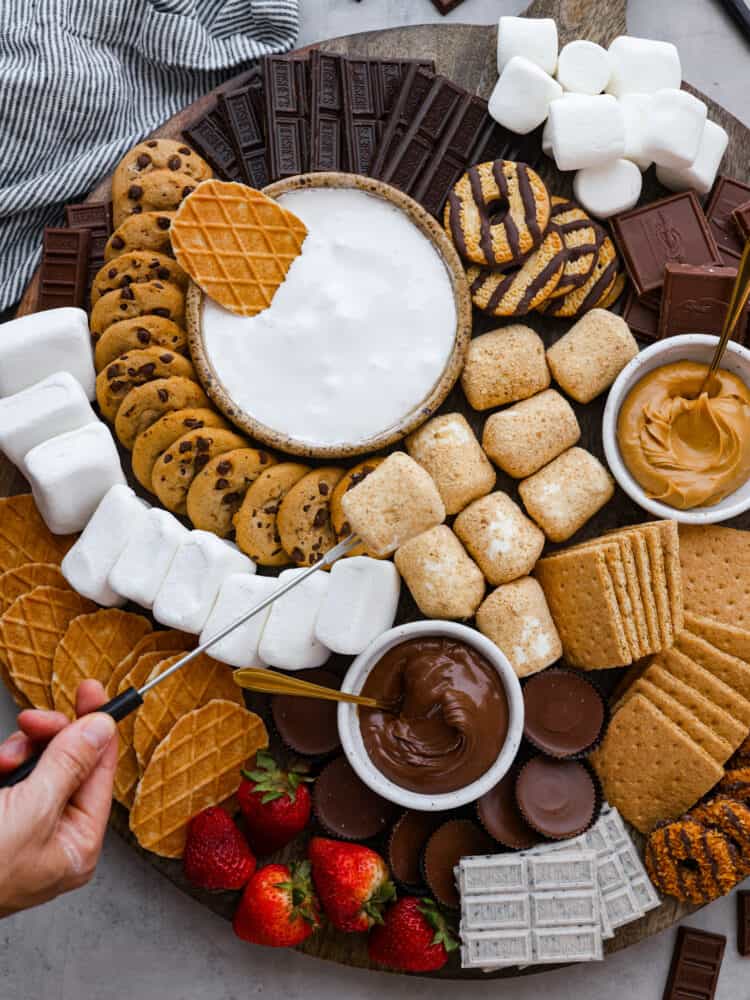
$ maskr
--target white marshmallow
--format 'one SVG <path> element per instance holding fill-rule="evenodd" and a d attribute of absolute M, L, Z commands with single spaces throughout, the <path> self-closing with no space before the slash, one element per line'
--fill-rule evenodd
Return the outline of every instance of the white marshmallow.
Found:
<path fill-rule="evenodd" d="M 557 69 L 557 79 L 566 91 L 589 95 L 597 95 L 602 93 L 608 85 L 612 71 L 612 62 L 609 52 L 596 43 L 580 39 L 567 44 L 560 52 Z"/>
<path fill-rule="evenodd" d="M 559 84 L 550 76 L 533 63 L 522 57 L 518 56 L 511 59 L 497 83 L 490 97 L 488 106 L 490 114 L 499 124 L 518 134 L 528 134 L 544 122 L 548 115 L 550 104 L 562 96 L 563 92 Z"/>
<path fill-rule="evenodd" d="M 31 449 L 24 458 L 22 469 L 31 486 L 33 495 L 40 512 L 51 531 L 58 534 L 67 534 L 82 531 L 104 496 L 111 487 L 125 481 L 114 439 L 107 426 L 98 421 L 49 439 Z"/>
<path fill-rule="evenodd" d="M 80 594 L 104 606 L 116 606 L 126 603 L 123 595 L 113 590 L 108 582 L 110 571 L 129 539 L 130 535 L 138 530 L 141 522 L 146 518 L 149 507 L 126 485 L 115 485 L 104 496 L 79 538 L 63 559 L 61 570 L 69 584 Z"/>
<path fill-rule="evenodd" d="M 49 438 L 77 429 L 98 420 L 79 382 L 67 372 L 61 371 L 51 375 L 37 383 L 10 396 L 0 399 L 0 449 L 16 466 L 21 467 L 26 453 Z"/>
<path fill-rule="evenodd" d="M 222 584 L 217 599 L 200 636 L 201 644 L 220 632 L 252 607 L 272 594 L 280 585 L 279 579 L 241 573 L 227 576 Z M 270 610 L 270 606 L 250 619 L 210 647 L 209 653 L 214 658 L 235 667 L 265 666 L 257 651 Z"/>
<path fill-rule="evenodd" d="M 551 158 L 554 156 L 552 141 L 552 127 L 550 118 L 548 116 L 542 135 L 542 149 L 545 155 Z M 577 95 L 566 92 L 557 100 L 565 100 Z M 552 104 L 556 102 L 550 102 L 550 114 L 551 112 Z"/>
<path fill-rule="evenodd" d="M 113 566 L 109 575 L 109 585 L 116 592 L 147 609 L 151 608 L 161 585 L 165 578 L 178 548 L 189 536 L 189 531 L 173 514 L 158 508 L 148 509 L 146 517 L 141 519 L 131 533 L 125 546 Z"/>
<path fill-rule="evenodd" d="M 689 166 L 696 160 L 705 128 L 707 109 L 705 103 L 683 90 L 662 90 L 653 94 L 646 121 L 643 139 L 643 153 L 658 165 L 676 169 Z"/>
<path fill-rule="evenodd" d="M 657 177 L 664 186 L 673 191 L 679 192 L 692 189 L 700 195 L 707 194 L 713 186 L 728 145 L 728 136 L 725 130 L 717 124 L 707 120 L 705 126 L 698 154 L 694 162 L 689 167 L 674 169 L 662 166 L 657 167 Z"/>
<path fill-rule="evenodd" d="M 565 100 L 555 101 L 550 107 L 550 131 L 554 158 L 559 169 L 565 171 L 597 166 L 609 162 L 622 156 L 625 148 L 625 134 L 624 117 L 618 101 L 609 95 L 592 96 L 580 95 L 569 95 Z"/>
<path fill-rule="evenodd" d="M 639 168 L 643 172 L 651 166 L 652 160 L 645 154 L 643 145 L 647 121 L 652 99 L 650 94 L 626 94 L 620 100 L 620 106 L 623 112 L 625 128 L 625 143 L 624 158 L 633 161 Z"/>
<path fill-rule="evenodd" d="M 315 623 L 329 585 L 329 574 L 320 571 L 313 574 L 294 589 L 273 603 L 257 650 L 261 658 L 268 665 L 288 670 L 302 670 L 320 666 L 328 660 L 331 651 L 315 637 Z M 289 569 L 280 574 L 278 583 L 283 584 L 304 571 L 299 569 Z"/>
<path fill-rule="evenodd" d="M 633 162 L 623 159 L 618 159 L 602 166 L 589 168 L 579 171 L 574 178 L 574 194 L 576 199 L 589 214 L 601 219 L 605 219 L 634 207 L 640 197 L 642 186 L 642 176 L 640 170 Z"/>
<path fill-rule="evenodd" d="M 234 573 L 254 573 L 256 568 L 254 563 L 233 544 L 205 531 L 193 529 L 179 546 L 153 602 L 153 616 L 163 625 L 198 635 L 205 625 L 224 579 Z"/>
<path fill-rule="evenodd" d="M 362 556 L 340 560 L 335 563 L 330 573 L 330 583 L 316 623 L 315 634 L 325 646 L 337 653 L 357 656 L 376 638 L 391 627 L 395 619 L 400 592 L 400 578 L 394 563 Z"/>
<path fill-rule="evenodd" d="M 517 56 L 521 56 L 533 62 L 548 74 L 553 75 L 557 66 L 558 46 L 557 24 L 553 18 L 538 19 L 510 16 L 504 16 L 499 19 L 497 57 L 498 73 L 502 74 L 510 61 Z"/>
<path fill-rule="evenodd" d="M 95 375 L 87 316 L 81 308 L 65 307 L 27 315 L 0 325 L 0 396 L 7 396 L 26 388 L 59 371 L 67 371 L 79 381 L 89 401 L 95 399 Z"/>
<path fill-rule="evenodd" d="M 665 88 L 680 88 L 682 80 L 682 71 L 678 49 L 672 43 L 629 36 L 619 36 L 613 40 L 608 49 L 611 60 L 612 73 L 607 88 L 607 92 L 619 97 L 627 93 L 652 93 Z"/>

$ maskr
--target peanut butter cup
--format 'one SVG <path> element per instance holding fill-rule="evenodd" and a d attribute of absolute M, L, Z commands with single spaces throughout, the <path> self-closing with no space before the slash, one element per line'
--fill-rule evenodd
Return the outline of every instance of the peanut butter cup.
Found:
<path fill-rule="evenodd" d="M 524 765 L 517 778 L 515 789 L 516 801 L 525 820 L 534 829 L 548 839 L 561 840 L 576 836 L 588 829 L 594 819 L 597 808 L 597 790 L 590 772 L 584 764 L 574 761 L 556 760 L 541 756 L 537 756 Z"/>
<path fill-rule="evenodd" d="M 421 859 L 428 839 L 445 820 L 445 813 L 432 813 L 407 810 L 395 824 L 391 833 L 388 850 L 388 860 L 392 875 L 400 883 L 412 889 L 425 885 L 420 865 Z"/>
<path fill-rule="evenodd" d="M 539 842 L 540 838 L 537 832 L 526 823 L 516 802 L 515 793 L 515 771 L 506 775 L 497 785 L 482 796 L 477 803 L 477 814 L 481 824 L 490 836 L 504 846 L 516 850 L 527 849 Z"/>
<path fill-rule="evenodd" d="M 458 864 L 462 857 L 466 857 L 496 853 L 496 847 L 491 838 L 478 826 L 470 820 L 451 820 L 440 826 L 430 838 L 425 849 L 422 863 L 425 880 L 437 900 L 447 907 L 456 908 L 460 906 L 460 897 L 455 882 L 454 869 Z"/>
<path fill-rule="evenodd" d="M 595 685 L 576 671 L 556 668 L 534 675 L 524 685 L 523 692 L 525 712 L 524 735 L 536 748 L 548 755 L 558 758 L 568 758 L 589 752 L 599 740 L 606 721 L 605 701 Z"/>
<path fill-rule="evenodd" d="M 349 840 L 365 840 L 384 833 L 398 816 L 399 807 L 382 798 L 363 783 L 354 771 L 345 756 L 340 756 L 325 767 L 315 783 L 313 794 L 313 804 L 317 818 L 326 831 L 333 836 Z"/>
<path fill-rule="evenodd" d="M 276 695 L 271 700 L 271 709 L 275 727 L 284 743 L 291 749 L 300 754 L 313 757 L 325 756 L 340 747 L 337 719 L 337 702 L 287 695 Z M 341 682 L 339 677 L 327 670 L 312 669 L 304 672 L 304 679 L 316 684 L 338 690 Z"/>

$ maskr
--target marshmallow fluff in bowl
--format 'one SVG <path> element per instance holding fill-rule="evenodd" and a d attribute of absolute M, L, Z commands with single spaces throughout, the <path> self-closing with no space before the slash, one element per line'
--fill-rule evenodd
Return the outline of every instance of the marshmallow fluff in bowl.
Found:
<path fill-rule="evenodd" d="M 442 375 L 454 346 L 457 324 L 456 302 L 448 270 L 435 247 L 400 208 L 382 198 L 352 187 L 306 187 L 277 195 L 277 201 L 304 221 L 309 234 L 270 306 L 254 317 L 235 316 L 205 296 L 202 309 L 203 348 L 219 382 L 236 405 L 265 427 L 316 448 L 363 443 L 394 426 L 426 398 Z"/>

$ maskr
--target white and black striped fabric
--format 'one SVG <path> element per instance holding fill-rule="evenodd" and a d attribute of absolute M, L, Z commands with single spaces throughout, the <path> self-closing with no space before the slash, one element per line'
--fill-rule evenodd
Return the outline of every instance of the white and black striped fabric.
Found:
<path fill-rule="evenodd" d="M 259 56 L 292 48 L 298 28 L 298 0 L 0 0 L 0 311 L 18 300 L 39 258 L 43 226 L 62 224 L 64 204 L 81 200 L 102 177 L 108 174 L 126 151 L 165 120 Z"/>

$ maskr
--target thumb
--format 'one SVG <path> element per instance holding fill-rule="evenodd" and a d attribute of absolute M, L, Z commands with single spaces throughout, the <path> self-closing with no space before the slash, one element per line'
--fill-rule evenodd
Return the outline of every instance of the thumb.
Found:
<path fill-rule="evenodd" d="M 27 787 L 32 801 L 45 813 L 51 810 L 61 812 L 71 797 L 92 772 L 116 733 L 116 722 L 109 716 L 102 713 L 95 713 L 85 716 L 67 726 L 48 744 L 31 776 L 24 783 Z"/>

